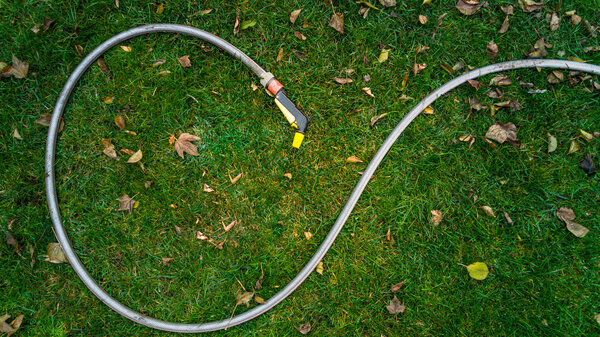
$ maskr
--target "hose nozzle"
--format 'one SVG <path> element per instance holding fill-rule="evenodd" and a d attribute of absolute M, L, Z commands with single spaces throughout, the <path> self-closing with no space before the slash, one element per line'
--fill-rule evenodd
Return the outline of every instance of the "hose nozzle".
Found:
<path fill-rule="evenodd" d="M 275 96 L 275 102 L 291 126 L 297 129 L 296 133 L 295 133 L 292 145 L 295 148 L 299 148 L 304 140 L 304 135 L 308 126 L 309 120 L 305 114 L 297 108 L 295 104 L 288 98 L 282 85 L 276 80 L 272 79 L 267 87 Z"/>

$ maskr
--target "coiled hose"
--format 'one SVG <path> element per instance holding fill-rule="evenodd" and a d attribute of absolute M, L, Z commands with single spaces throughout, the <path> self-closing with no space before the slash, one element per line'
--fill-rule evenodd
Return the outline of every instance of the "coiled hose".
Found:
<path fill-rule="evenodd" d="M 268 73 L 241 51 L 226 41 L 208 32 L 188 26 L 171 24 L 153 24 L 138 27 L 125 31 L 105 41 L 84 58 L 69 77 L 60 94 L 54 109 L 48 133 L 45 158 L 45 173 L 46 189 L 50 216 L 58 239 L 72 267 L 90 291 L 108 306 L 123 316 L 138 323 L 157 329 L 174 332 L 189 333 L 207 332 L 224 329 L 246 322 L 264 313 L 285 299 L 308 277 L 332 245 L 376 169 L 397 139 L 411 122 L 427 107 L 441 96 L 471 79 L 497 72 L 523 68 L 554 68 L 585 72 L 600 75 L 600 66 L 585 63 L 559 60 L 531 59 L 506 62 L 487 66 L 466 73 L 444 84 L 418 103 L 398 124 L 383 143 L 369 163 L 328 234 L 313 256 L 298 274 L 280 291 L 264 303 L 229 319 L 213 322 L 188 324 L 165 321 L 152 318 L 139 313 L 127 307 L 112 297 L 95 282 L 80 261 L 71 244 L 62 222 L 60 214 L 56 190 L 54 165 L 55 161 L 55 151 L 60 120 L 73 89 L 80 78 L 94 61 L 111 48 L 124 41 L 140 35 L 158 32 L 178 33 L 192 36 L 213 44 L 240 60 L 258 76 L 265 87 L 272 78 L 272 74 Z"/>

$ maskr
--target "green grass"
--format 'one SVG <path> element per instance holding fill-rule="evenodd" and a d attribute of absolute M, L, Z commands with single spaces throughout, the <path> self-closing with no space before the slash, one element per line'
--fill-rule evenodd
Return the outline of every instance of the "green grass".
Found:
<path fill-rule="evenodd" d="M 584 25 L 573 26 L 564 17 L 559 30 L 551 33 L 544 17 L 551 10 L 574 11 L 597 26 L 600 1 L 549 1 L 539 18 L 515 8 L 508 33 L 496 34 L 505 16 L 498 7 L 514 1 L 500 1 L 467 18 L 441 0 L 423 8 L 420 1 L 411 0 L 362 18 L 354 1 L 334 1 L 334 9 L 345 14 L 344 36 L 327 26 L 333 10 L 322 1 L 167 2 L 163 15 L 155 14 L 156 6 L 138 1 L 125 3 L 70 1 L 0 1 L 0 60 L 9 63 L 12 54 L 30 64 L 28 78 L 0 81 L 0 160 L 4 172 L 0 184 L 0 221 L 3 237 L 9 220 L 16 218 L 10 233 L 21 243 L 21 257 L 8 245 L 0 244 L 0 314 L 26 315 L 18 336 L 94 336 L 169 335 L 133 323 L 110 310 L 88 291 L 68 264 L 56 265 L 43 261 L 47 243 L 55 242 L 46 204 L 42 169 L 47 128 L 33 123 L 42 114 L 51 112 L 65 80 L 81 59 L 73 45 L 80 44 L 86 54 L 110 36 L 137 25 L 160 22 L 188 24 L 220 35 L 275 74 L 312 121 L 301 151 L 291 151 L 292 131 L 263 89 L 253 92 L 249 86 L 259 81 L 243 65 L 218 50 L 203 52 L 200 40 L 161 33 L 130 40 L 131 54 L 115 48 L 103 56 L 114 75 L 111 81 L 94 64 L 78 85 L 65 112 L 65 125 L 57 149 L 57 183 L 64 224 L 85 267 L 108 292 L 129 307 L 157 318 L 182 322 L 204 322 L 231 317 L 240 282 L 249 290 L 264 272 L 263 288 L 256 293 L 266 300 L 294 277 L 324 238 L 367 163 L 388 134 L 417 101 L 451 78 L 439 65 L 461 61 L 473 67 L 522 58 L 541 35 L 552 45 L 548 58 L 575 57 L 600 65 L 600 54 L 582 52 L 600 41 L 589 37 Z M 600 131 L 599 94 L 586 91 L 588 84 L 547 84 L 547 71 L 520 70 L 506 73 L 515 84 L 501 88 L 505 98 L 519 100 L 523 110 L 469 113 L 466 97 L 479 97 L 487 106 L 495 102 L 484 94 L 488 89 L 458 88 L 434 104 L 435 114 L 419 116 L 393 147 L 368 186 L 330 252 L 324 258 L 324 275 L 314 274 L 285 301 L 258 319 L 213 335 L 266 336 L 299 335 L 294 327 L 310 321 L 313 336 L 487 335 L 512 336 L 591 336 L 600 334 L 594 315 L 600 312 L 599 177 L 588 178 L 578 166 L 587 152 L 598 159 L 599 141 L 580 142 L 581 151 L 568 155 L 569 142 L 580 130 Z M 496 121 L 515 123 L 523 149 L 504 144 L 493 149 L 479 137 L 472 147 L 453 141 L 467 133 L 482 136 Z M 111 138 L 116 148 L 143 149 L 146 170 L 102 155 L 101 138 Z M 179 158 L 168 143 L 170 135 L 184 132 L 198 134 L 200 157 Z M 554 215 L 559 206 L 573 208 L 579 222 L 591 230 L 585 238 L 575 238 Z M 406 284 L 396 295 L 406 306 L 406 313 L 393 317 L 385 308 L 394 295 L 389 286 L 406 279 Z M 460 265 L 478 261 L 487 263 L 491 273 L 485 281 L 473 281 Z M 400 91 L 403 74 L 411 70 L 418 45 L 431 47 L 416 58 L 428 68 L 409 79 L 406 90 Z M 117 211 L 117 198 L 126 193 L 141 202 L 132 214 Z M 238 8 L 242 20 L 257 20 L 257 25 L 234 36 L 232 30 Z M 35 35 L 29 29 L 47 17 L 57 20 L 49 30 Z M 330 80 L 352 67 L 354 83 L 339 86 Z M 198 229 L 217 241 L 225 241 L 223 251 L 194 237 Z M 484 47 L 493 38 L 501 50 L 493 62 L 487 58 Z M 431 209 L 441 209 L 445 218 L 437 228 L 428 223 Z M 121 132 L 112 121 L 120 113 L 136 137 Z M 546 154 L 548 131 L 560 139 L 557 152 Z M 518 82 L 531 82 L 548 92 L 531 96 Z M 189 53 L 193 67 L 182 69 L 176 58 Z M 391 48 L 388 62 L 375 62 L 382 47 Z M 290 11 L 303 8 L 295 28 L 288 21 Z M 490 205 L 498 217 L 486 217 L 479 207 Z M 371 128 L 370 118 L 385 112 L 390 114 Z M 230 232 L 224 232 L 221 222 L 240 221 Z M 344 160 L 354 154 L 366 162 L 348 165 Z M 168 61 L 156 70 L 148 66 L 157 58 Z M 214 11 L 206 16 L 192 15 L 207 7 Z M 372 88 L 374 99 L 361 92 L 364 85 Z M 417 22 L 419 13 L 430 18 L 425 26 Z M 202 192 L 203 183 L 212 186 L 216 194 Z M 292 32 L 300 31 L 309 38 L 300 42 Z M 34 248 L 35 265 L 30 267 L 29 247 Z M 511 215 L 513 226 L 504 221 L 502 210 Z M 101 102 L 107 95 L 116 97 L 112 105 Z M 406 102 L 397 100 L 403 93 L 416 99 Z M 228 176 L 245 175 L 232 186 Z M 292 54 L 292 49 L 307 54 L 302 60 Z M 282 62 L 275 61 L 280 48 L 285 50 Z M 448 12 L 439 28 L 435 19 Z M 11 137 L 16 127 L 24 140 Z M 367 85 L 361 78 L 367 73 L 373 78 Z M 163 267 L 161 257 L 175 258 Z M 156 75 L 159 70 L 171 70 L 168 76 Z M 182 236 L 175 234 L 174 225 L 181 227 Z M 306 241 L 303 232 L 315 235 Z M 384 238 L 390 228 L 392 240 Z M 492 76 L 480 79 L 486 85 Z"/>

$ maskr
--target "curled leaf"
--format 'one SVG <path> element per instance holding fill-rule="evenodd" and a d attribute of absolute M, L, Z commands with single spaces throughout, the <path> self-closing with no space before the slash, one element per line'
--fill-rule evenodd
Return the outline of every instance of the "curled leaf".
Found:
<path fill-rule="evenodd" d="M 371 127 L 375 125 L 378 121 L 382 119 L 388 115 L 388 113 L 384 113 L 377 116 L 371 118 L 370 125 Z"/>
<path fill-rule="evenodd" d="M 142 151 L 140 150 L 139 150 L 133 154 L 127 161 L 128 164 L 131 164 L 139 162 L 143 157 Z"/>
<path fill-rule="evenodd" d="M 556 137 L 548 133 L 548 153 L 552 153 L 553 152 L 557 149 L 557 145 L 558 145 Z"/>
<path fill-rule="evenodd" d="M 442 212 L 438 210 L 433 210 L 429 213 L 431 213 L 431 217 L 430 222 L 436 227 L 439 225 L 442 220 L 443 216 Z"/>
<path fill-rule="evenodd" d="M 349 157 L 346 160 L 346 162 L 351 163 L 362 163 L 363 161 L 357 157 L 353 155 Z"/>
<path fill-rule="evenodd" d="M 482 206 L 481 208 L 487 216 L 492 217 L 496 217 L 493 210 L 490 206 Z"/>

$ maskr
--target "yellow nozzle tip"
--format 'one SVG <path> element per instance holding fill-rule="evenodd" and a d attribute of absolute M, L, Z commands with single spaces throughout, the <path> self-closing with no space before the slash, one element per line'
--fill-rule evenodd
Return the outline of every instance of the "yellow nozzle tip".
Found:
<path fill-rule="evenodd" d="M 304 134 L 297 132 L 296 132 L 294 136 L 293 142 L 292 146 L 295 148 L 299 148 L 300 147 L 302 143 L 304 138 Z"/>

